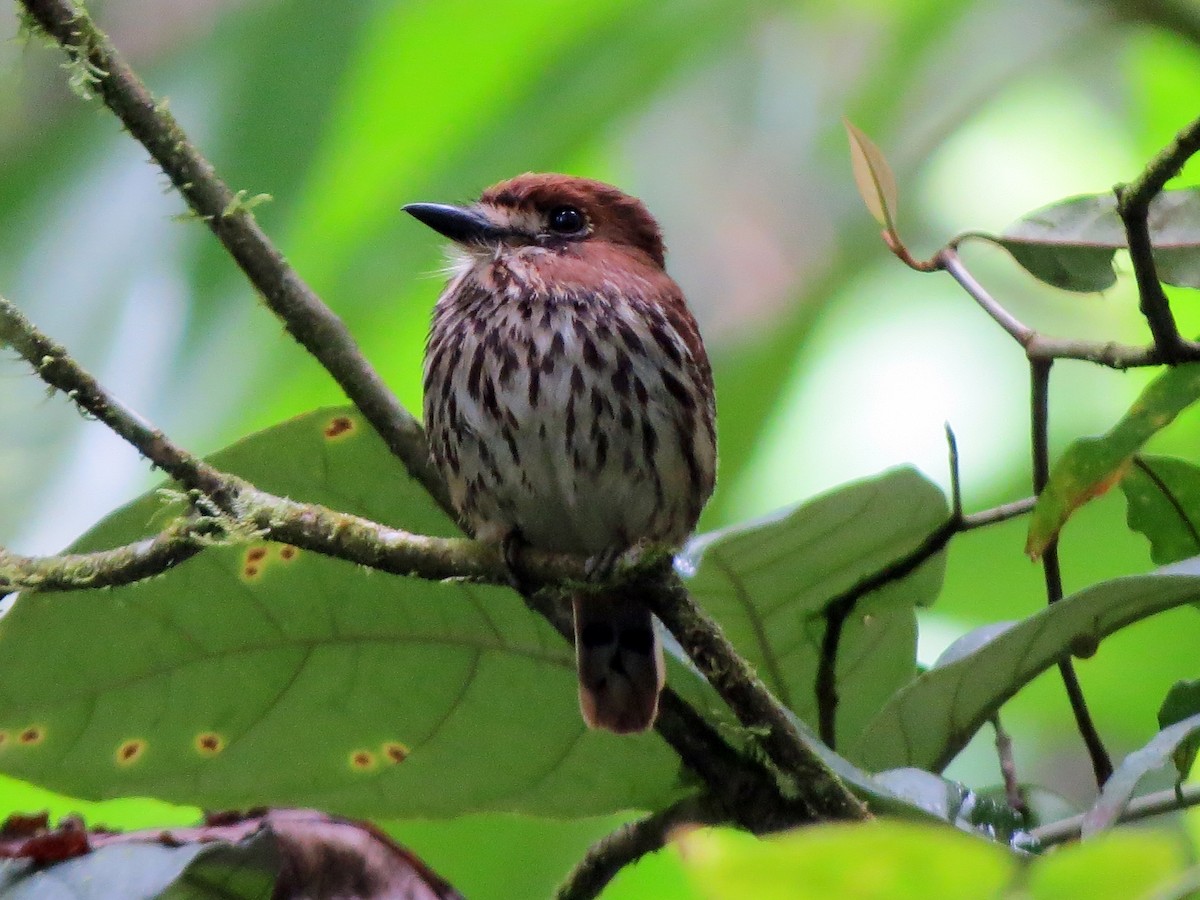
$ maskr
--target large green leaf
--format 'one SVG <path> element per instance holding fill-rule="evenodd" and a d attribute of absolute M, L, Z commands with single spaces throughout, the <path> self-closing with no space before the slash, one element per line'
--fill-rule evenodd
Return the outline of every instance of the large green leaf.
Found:
<path fill-rule="evenodd" d="M 1200 714 L 1194 714 L 1164 728 L 1145 746 L 1127 756 L 1105 784 L 1096 803 L 1083 817 L 1081 835 L 1086 838 L 1116 823 L 1127 806 L 1137 785 L 1145 775 L 1171 764 L 1175 756 L 1185 745 L 1194 742 L 1200 729 Z M 1194 746 L 1190 752 L 1194 756 Z"/>
<path fill-rule="evenodd" d="M 1033 511 L 1026 548 L 1030 556 L 1039 556 L 1056 536 L 1075 509 L 1091 499 L 1104 493 L 1122 478 L 1132 458 L 1151 437 L 1171 423 L 1185 409 L 1200 399 L 1200 364 L 1193 363 L 1168 369 L 1149 384 L 1123 417 L 1103 436 L 1078 439 L 1068 446 L 1053 468 L 1050 478 Z"/>
<path fill-rule="evenodd" d="M 695 538 L 681 557 L 681 568 L 693 573 L 688 579 L 689 590 L 714 617 L 768 685 L 802 719 L 812 724 L 818 720 L 814 686 L 825 628 L 824 611 L 831 600 L 914 551 L 949 515 L 942 491 L 912 468 L 900 468 L 871 479 L 844 486 L 791 510 L 762 521 Z M 903 579 L 891 582 L 863 598 L 847 622 L 840 643 L 837 670 L 839 692 L 838 723 L 839 747 L 851 745 L 883 702 L 915 673 L 916 607 L 931 603 L 941 587 L 945 555 L 938 553 Z"/>
<path fill-rule="evenodd" d="M 822 900 L 833 897 L 863 900 L 949 900 L 999 896 L 1014 874 L 1017 861 L 1004 848 L 945 827 L 879 820 L 861 824 L 833 824 L 760 838 L 724 829 L 694 830 L 679 839 L 684 868 L 692 875 L 701 897 L 722 900 Z"/>
<path fill-rule="evenodd" d="M 213 548 L 158 579 L 108 591 L 22 596 L 0 627 L 0 771 L 85 798 L 143 795 L 214 808 L 254 805 L 306 805 L 366 816 L 450 815 L 479 810 L 507 810 L 576 816 L 665 803 L 680 791 L 678 761 L 654 734 L 630 738 L 586 731 L 577 710 L 572 649 L 510 590 L 378 575 L 349 564 L 274 545 Z M 213 457 L 213 462 L 276 493 L 331 505 L 423 533 L 452 534 L 454 529 L 352 411 L 319 410 L 246 439 Z M 165 523 L 164 503 L 153 493 L 116 512 L 78 543 L 81 551 L 135 540 Z M 679 666 L 672 675 L 675 683 L 698 680 Z M 332 439 L 324 432 L 337 421 L 351 426 Z"/>
<path fill-rule="evenodd" d="M 1181 459 L 1157 456 L 1137 456 L 1121 480 L 1121 488 L 1127 500 L 1127 521 L 1129 528 L 1144 535 L 1150 542 L 1151 557 L 1155 563 L 1162 565 L 1200 554 L 1200 467 Z"/>
<path fill-rule="evenodd" d="M 1019 264 L 1040 280 L 1058 288 L 1082 292 L 1102 291 L 1116 282 L 1113 262 L 1114 252 L 1127 246 L 1123 223 L 1117 213 L 1115 196 L 1109 193 L 1074 197 L 1045 207 L 1027 215 L 1008 228 L 1001 236 L 988 238 L 1008 250 Z M 1159 278 L 1169 284 L 1200 288 L 1200 188 L 1161 192 L 1151 203 L 1148 221 Z"/>
<path fill-rule="evenodd" d="M 1032 900 L 1061 900 L 1065 898 L 1087 898 L 1091 900 L 1128 900 L 1132 898 L 1180 898 L 1194 896 L 1178 879 L 1187 867 L 1185 844 L 1175 833 L 1144 830 L 1122 830 L 1106 833 L 1092 840 L 1066 846 L 1033 861 L 1023 882 L 1024 891 L 1017 895 Z"/>
<path fill-rule="evenodd" d="M 1117 630 L 1156 613 L 1200 599 L 1200 576 L 1159 573 L 1121 578 L 1091 586 L 1006 629 L 976 649 L 927 672 L 896 693 L 868 725 L 855 754 L 869 770 L 911 766 L 940 772 L 1000 706 L 1024 685 L 1077 647 L 1093 648 L 1098 641 Z"/>

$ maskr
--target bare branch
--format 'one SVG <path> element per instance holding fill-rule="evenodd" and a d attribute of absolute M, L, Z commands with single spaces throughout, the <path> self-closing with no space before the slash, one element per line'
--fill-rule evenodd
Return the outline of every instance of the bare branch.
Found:
<path fill-rule="evenodd" d="M 972 235 L 967 234 L 953 240 L 935 256 L 939 268 L 948 272 L 994 321 L 1002 327 L 1025 351 L 1031 361 L 1052 361 L 1058 359 L 1074 359 L 1089 362 L 1118 370 L 1161 365 L 1168 361 L 1156 346 L 1134 346 L 1111 342 L 1099 342 L 1048 337 L 1038 333 L 1018 319 L 989 293 L 968 271 L 957 252 L 959 242 Z M 1200 361 L 1200 344 L 1184 342 L 1177 350 L 1177 361 Z"/>
<path fill-rule="evenodd" d="M 1190 808 L 1200 804 L 1200 785 L 1190 784 L 1178 790 L 1173 788 L 1141 796 L 1132 800 L 1117 821 L 1124 824 L 1138 821 L 1151 817 Z M 1079 839 L 1086 813 L 1046 824 L 1032 830 L 1030 834 L 1040 845 L 1047 846 Z"/>

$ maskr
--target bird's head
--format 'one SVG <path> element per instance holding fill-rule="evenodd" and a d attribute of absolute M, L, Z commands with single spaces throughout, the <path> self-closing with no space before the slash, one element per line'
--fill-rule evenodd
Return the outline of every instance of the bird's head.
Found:
<path fill-rule="evenodd" d="M 474 205 L 458 206 L 430 203 L 414 203 L 403 207 L 409 214 L 470 252 L 492 253 L 496 251 L 533 246 L 560 253 L 585 254 L 589 248 L 604 246 L 644 255 L 656 268 L 663 269 L 665 252 L 659 226 L 640 201 L 607 184 L 592 180 L 557 174 L 527 173 L 488 188 Z"/>

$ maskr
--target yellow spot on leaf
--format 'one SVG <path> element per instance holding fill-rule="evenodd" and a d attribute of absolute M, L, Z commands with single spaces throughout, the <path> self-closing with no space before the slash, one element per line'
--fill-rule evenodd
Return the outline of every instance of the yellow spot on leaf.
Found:
<path fill-rule="evenodd" d="M 376 767 L 378 760 L 373 752 L 363 749 L 352 751 L 349 758 L 350 764 L 352 768 L 358 771 L 371 771 Z"/>
<path fill-rule="evenodd" d="M 0 751 L 6 749 L 9 743 L 9 733 L 5 730 L 0 730 Z"/>
<path fill-rule="evenodd" d="M 402 743 L 394 741 L 382 743 L 381 748 L 384 758 L 391 763 L 396 764 L 402 762 L 406 759 L 410 752 L 408 747 Z"/>
<path fill-rule="evenodd" d="M 330 420 L 323 431 L 326 438 L 332 440 L 344 437 L 354 432 L 355 425 L 354 421 L 346 416 L 339 416 Z"/>
<path fill-rule="evenodd" d="M 20 744 L 27 746 L 31 746 L 39 744 L 44 741 L 46 734 L 45 727 L 34 725 L 26 728 L 19 734 L 17 739 Z"/>
<path fill-rule="evenodd" d="M 295 559 L 299 553 L 298 549 L 294 546 L 285 544 L 280 546 L 279 551 L 279 558 L 285 562 L 289 562 Z"/>
<path fill-rule="evenodd" d="M 115 761 L 119 766 L 126 767 L 135 763 L 144 753 L 147 747 L 147 742 L 142 739 L 130 739 L 119 744 L 115 753 Z"/>
<path fill-rule="evenodd" d="M 225 743 L 224 738 L 220 735 L 214 732 L 205 732 L 196 736 L 194 743 L 195 748 L 200 755 L 209 756 L 213 756 L 218 754 L 224 749 Z"/>

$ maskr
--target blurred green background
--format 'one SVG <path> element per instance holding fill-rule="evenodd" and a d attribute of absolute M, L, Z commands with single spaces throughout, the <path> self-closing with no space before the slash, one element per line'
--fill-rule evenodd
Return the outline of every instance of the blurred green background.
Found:
<path fill-rule="evenodd" d="M 943 421 L 958 433 L 968 510 L 1028 494 L 1028 377 L 1021 352 L 944 276 L 911 273 L 887 254 L 853 187 L 841 117 L 850 118 L 884 149 L 900 181 L 900 229 L 917 254 L 929 254 L 960 229 L 1000 229 L 1028 210 L 1075 193 L 1102 192 L 1131 177 L 1200 107 L 1200 3 L 1183 0 L 848 0 L 841 2 L 414 0 L 94 0 L 91 12 L 234 188 L 275 197 L 255 212 L 294 265 L 345 320 L 406 406 L 420 408 L 420 349 L 440 282 L 440 249 L 427 231 L 398 211 L 404 202 L 468 200 L 489 184 L 525 170 L 557 170 L 609 180 L 644 199 L 665 228 L 670 270 L 688 294 L 715 362 L 720 423 L 721 481 L 702 527 L 738 521 L 905 461 L 947 484 Z M 0 290 L 114 390 L 188 448 L 211 452 L 247 432 L 341 397 L 319 368 L 289 340 L 201 224 L 174 218 L 184 209 L 161 175 L 103 108 L 69 94 L 58 51 L 21 38 L 12 6 L 1 11 L 0 116 Z M 0 544 L 21 552 L 51 552 L 156 480 L 134 453 L 46 392 L 11 355 L 0 355 Z M 473 898 L 544 895 L 586 845 L 618 820 L 546 823 L 497 816 L 388 826 Z M 1118 635 L 1078 668 L 1101 729 L 1119 754 L 1151 736 L 1158 702 L 1174 679 L 1196 676 L 1200 622 L 1192 610 L 1177 610 Z M 1022 522 L 955 539 L 945 594 L 921 623 L 924 660 L 974 624 L 1028 615 L 1043 603 L 1040 572 L 1022 556 Z M 975 274 L 1023 320 L 1057 335 L 1144 341 L 1130 278 L 1103 296 L 1061 294 L 1034 282 L 994 248 L 968 253 Z M 1060 684 L 1044 676 L 1004 710 L 1021 776 L 1084 801 L 1091 772 L 1073 732 Z M 1084 510 L 1062 540 L 1067 589 L 1151 567 L 1145 541 L 1124 531 L 1122 499 L 1113 495 Z M 1065 362 L 1056 368 L 1051 405 L 1054 444 L 1109 427 L 1147 378 Z M 81 808 L 114 826 L 187 821 L 196 813 L 137 800 L 91 806 L 0 780 L 0 810 Z M 666 853 L 623 874 L 606 897 L 688 896 L 674 862 Z M 980 736 L 949 773 L 981 788 L 999 781 L 988 735 Z M 1186 416 L 1151 449 L 1195 457 L 1196 416 Z M 1184 332 L 1200 333 L 1195 297 L 1174 292 Z"/>

